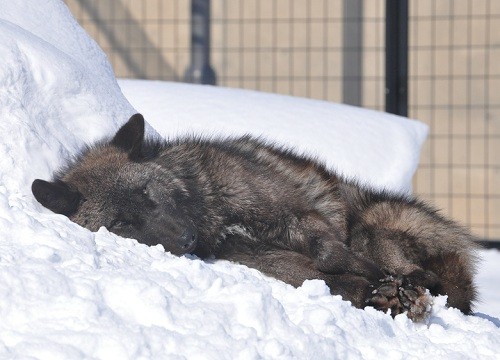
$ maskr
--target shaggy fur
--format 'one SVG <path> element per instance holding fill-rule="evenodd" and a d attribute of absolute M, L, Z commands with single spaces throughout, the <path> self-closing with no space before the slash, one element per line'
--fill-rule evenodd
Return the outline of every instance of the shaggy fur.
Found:
<path fill-rule="evenodd" d="M 93 231 L 103 226 L 115 233 L 151 245 L 162 244 L 166 250 L 178 255 L 189 253 L 205 258 L 211 256 L 234 261 L 251 267 L 298 287 L 307 279 L 324 279 L 333 294 L 339 294 L 359 309 L 369 305 L 382 310 L 389 310 L 394 315 L 405 311 L 412 320 L 421 320 L 429 313 L 430 301 L 426 288 L 432 294 L 447 294 L 449 305 L 469 314 L 476 294 L 473 278 L 476 260 L 474 239 L 467 230 L 438 214 L 435 210 L 414 198 L 382 192 L 375 192 L 343 179 L 312 159 L 247 136 L 235 139 L 207 140 L 196 137 L 172 141 L 144 140 L 144 119 L 137 113 L 120 129 L 112 140 L 92 146 L 65 168 L 56 174 L 52 182 L 35 180 L 31 188 L 37 200 L 46 207 Z"/>

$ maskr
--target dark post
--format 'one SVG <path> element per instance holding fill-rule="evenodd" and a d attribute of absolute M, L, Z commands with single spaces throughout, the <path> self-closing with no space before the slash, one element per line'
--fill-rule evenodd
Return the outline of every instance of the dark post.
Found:
<path fill-rule="evenodd" d="M 385 38 L 386 44 L 386 64 L 385 68 L 386 74 L 386 112 L 406 116 L 408 115 L 408 0 L 386 0 L 386 34 Z"/>
<path fill-rule="evenodd" d="M 215 73 L 210 64 L 210 0 L 191 0 L 191 63 L 185 74 L 184 78 L 185 82 L 201 84 L 206 84 L 215 85 L 216 81 Z"/>
<path fill-rule="evenodd" d="M 362 71 L 363 65 L 362 61 L 363 55 L 363 0 L 343 0 L 343 13 L 344 19 L 343 28 L 343 48 L 342 52 L 343 58 L 343 76 L 342 85 L 343 103 L 358 106 L 362 106 Z"/>

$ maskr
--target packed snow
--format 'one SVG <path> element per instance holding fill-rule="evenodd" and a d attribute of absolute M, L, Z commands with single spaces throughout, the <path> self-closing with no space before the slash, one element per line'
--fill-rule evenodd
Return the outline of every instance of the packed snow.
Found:
<path fill-rule="evenodd" d="M 52 172 L 84 146 L 102 137 L 109 136 L 136 111 L 142 112 L 151 125 L 148 131 L 170 137 L 193 132 L 209 136 L 250 133 L 294 147 L 297 151 L 311 154 L 349 177 L 356 177 L 376 188 L 407 192 L 427 130 L 421 123 L 376 112 L 322 102 L 247 91 L 168 83 L 116 80 L 104 54 L 79 26 L 60 0 L 0 0 L 0 135 L 0 358 L 67 359 L 150 359 L 175 358 L 232 359 L 289 358 L 311 359 L 406 358 L 497 358 L 500 351 L 500 254 L 495 250 L 484 251 L 478 279 L 482 300 L 475 315 L 467 316 L 444 306 L 446 297 L 435 297 L 431 317 L 423 323 L 411 323 L 404 314 L 394 318 L 369 308 L 359 311 L 338 296 L 331 296 L 325 284 L 317 280 L 307 281 L 298 289 L 265 276 L 255 270 L 224 261 L 203 261 L 189 256 L 177 257 L 165 252 L 161 246 L 150 247 L 116 236 L 103 228 L 93 233 L 42 207 L 31 196 L 30 185 L 34 178 L 49 179 Z"/>

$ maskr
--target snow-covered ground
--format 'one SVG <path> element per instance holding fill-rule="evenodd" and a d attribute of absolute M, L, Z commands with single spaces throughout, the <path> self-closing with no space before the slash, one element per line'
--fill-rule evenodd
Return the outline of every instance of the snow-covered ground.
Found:
<path fill-rule="evenodd" d="M 237 359 L 282 358 L 318 359 L 347 358 L 496 358 L 500 352 L 500 254 L 496 251 L 484 251 L 478 281 L 483 301 L 474 316 L 465 316 L 456 310 L 445 308 L 445 297 L 435 298 L 431 317 L 425 323 L 414 324 L 403 315 L 394 318 L 372 309 L 356 310 L 338 296 L 331 296 L 322 281 L 307 281 L 298 289 L 262 275 L 258 271 L 224 261 L 206 262 L 190 257 L 176 257 L 164 252 L 161 246 L 149 247 L 111 234 L 105 229 L 92 233 L 41 207 L 31 196 L 30 185 L 34 178 L 50 178 L 51 173 L 85 144 L 110 135 L 136 111 L 142 112 L 151 125 L 148 132 L 171 136 L 191 132 L 211 135 L 248 132 L 296 147 L 300 151 L 311 153 L 348 176 L 356 176 L 375 187 L 407 192 L 427 129 L 422 124 L 381 113 L 321 102 L 253 92 L 179 84 L 122 80 L 118 84 L 103 53 L 77 24 L 60 0 L 0 1 L 0 168 L 0 358 L 72 359 L 89 358 L 115 359 L 138 358 L 147 359 L 178 358 Z"/>

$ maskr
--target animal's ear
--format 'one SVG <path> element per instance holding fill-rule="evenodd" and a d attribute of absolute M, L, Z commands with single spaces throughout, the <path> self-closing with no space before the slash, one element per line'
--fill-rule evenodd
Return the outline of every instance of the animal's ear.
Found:
<path fill-rule="evenodd" d="M 68 216 L 74 213 L 78 208 L 82 195 L 77 191 L 70 189 L 67 184 L 61 181 L 51 182 L 43 181 L 45 180 L 35 179 L 32 184 L 32 192 L 35 197 L 43 206 L 56 213 Z"/>
<path fill-rule="evenodd" d="M 113 145 L 127 152 L 131 158 L 137 158 L 140 156 L 142 145 L 144 138 L 144 129 L 145 125 L 143 116 L 140 114 L 135 114 L 120 128 L 116 134 L 111 142 Z"/>

